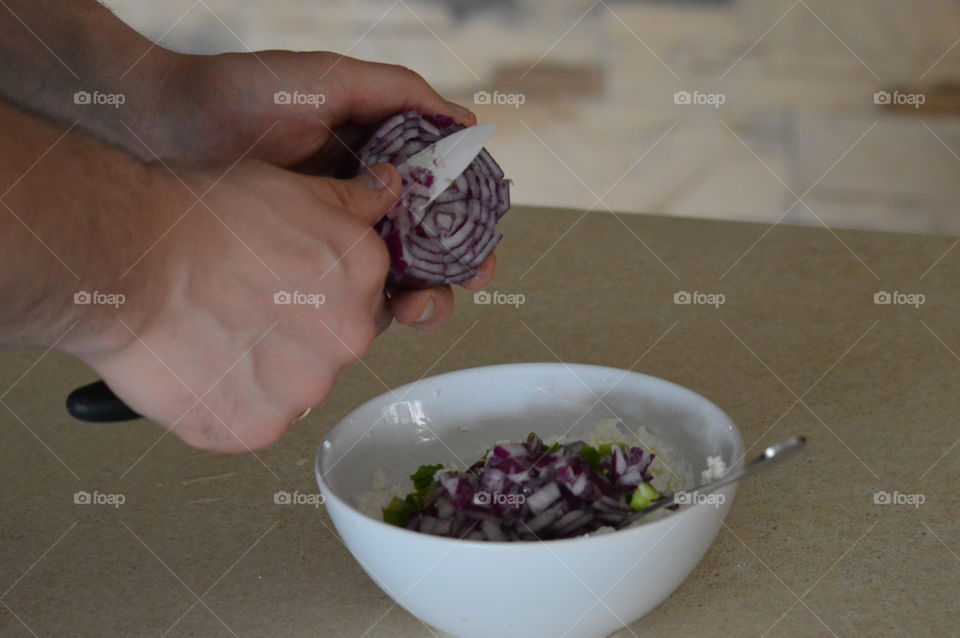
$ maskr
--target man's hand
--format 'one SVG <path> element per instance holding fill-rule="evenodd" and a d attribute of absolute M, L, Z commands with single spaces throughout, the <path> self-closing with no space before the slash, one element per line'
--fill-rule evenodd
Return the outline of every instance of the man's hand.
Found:
<path fill-rule="evenodd" d="M 137 115 L 139 140 L 133 143 L 143 152 L 141 141 L 161 157 L 228 161 L 242 154 L 316 174 L 331 174 L 339 163 L 350 160 L 351 147 L 379 121 L 404 110 L 415 109 L 430 115 L 444 114 L 467 126 L 476 124 L 476 117 L 464 108 L 446 101 L 417 73 L 399 66 L 367 62 L 327 52 L 307 53 L 268 51 L 255 53 L 193 56 L 157 52 L 161 59 L 150 72 L 163 74 L 163 91 L 154 102 L 137 101 L 149 106 Z M 430 331 L 444 326 L 453 310 L 453 294 L 449 285 L 425 291 L 398 293 L 390 299 L 391 310 L 399 323 Z M 476 291 L 487 285 L 495 272 L 495 255 L 479 267 L 478 276 L 462 285 Z"/>
<path fill-rule="evenodd" d="M 93 322 L 102 338 L 65 339 L 66 348 L 85 359 L 129 406 L 145 416 L 172 427 L 172 431 L 195 447 L 237 453 L 273 443 L 305 408 L 322 402 L 342 368 L 367 352 L 376 333 L 376 314 L 384 312 L 383 284 L 390 263 L 385 245 L 371 227 L 394 202 L 401 183 L 395 167 L 380 163 L 372 172 L 347 181 L 305 176 L 247 159 L 219 178 L 227 166 L 181 172 L 184 185 L 170 177 L 167 190 L 176 194 L 161 203 L 163 211 L 139 233 L 159 237 L 167 224 L 189 210 L 142 258 L 130 253 L 132 267 L 120 283 L 126 303 L 81 320 Z M 192 204 L 205 192 L 202 203 Z"/>
<path fill-rule="evenodd" d="M 364 62 L 330 53 L 269 52 L 190 57 L 154 46 L 93 0 L 6 0 L 0 13 L 0 93 L 12 103 L 156 163 L 147 167 L 74 131 L 63 132 L 0 104 L 0 122 L 12 142 L 0 156 L 0 177 L 9 185 L 0 214 L 2 256 L 0 288 L 12 302 L 0 312 L 0 342 L 60 347 L 89 362 L 133 409 L 170 427 L 193 446 L 239 452 L 274 441 L 302 410 L 322 400 L 340 369 L 368 349 L 372 337 L 392 320 L 429 330 L 445 325 L 454 307 L 450 286 L 383 297 L 387 248 L 371 228 L 397 198 L 401 187 L 395 168 L 345 181 L 299 174 L 325 175 L 350 153 L 349 147 L 380 120 L 406 109 L 446 115 L 466 125 L 476 124 L 473 114 L 444 100 L 418 75 L 402 67 Z M 76 290 L 116 291 L 127 298 L 120 308 L 67 304 Z M 464 287 L 478 290 L 493 277 L 493 256 Z M 294 303 L 274 303 L 274 294 L 287 292 Z M 64 278 L 62 267 L 77 279 Z"/>
<path fill-rule="evenodd" d="M 426 114 L 444 114 L 468 126 L 477 122 L 470 112 L 441 98 L 422 77 L 404 67 L 366 62 L 331 53 L 298 53 L 277 51 L 197 57 L 173 52 L 151 43 L 94 0 L 5 0 L 0 17 L 0 94 L 21 107 L 42 114 L 66 127 L 74 125 L 149 162 L 158 156 L 166 160 L 233 162 L 244 155 L 317 174 L 327 174 L 342 159 L 350 156 L 347 146 L 380 120 L 412 107 Z M 447 286 L 424 291 L 400 293 L 389 304 L 398 322 L 430 331 L 444 325 L 453 311 L 453 291 Z M 464 286 L 474 290 L 484 287 L 494 275 L 495 261 L 492 256 Z M 76 94 L 122 97 L 122 104 L 77 103 Z M 291 104 L 278 103 L 277 92 L 290 94 Z M 309 97 L 301 104 L 294 104 L 296 94 Z"/>
<path fill-rule="evenodd" d="M 443 99 L 421 76 L 406 67 L 364 61 L 329 52 L 266 51 L 205 56 L 183 55 L 160 50 L 149 54 L 158 58 L 143 70 L 155 76 L 154 84 L 164 86 L 153 102 L 137 99 L 136 117 L 143 125 L 143 139 L 159 156 L 189 159 L 231 160 L 245 153 L 277 165 L 289 167 L 305 166 L 318 173 L 329 173 L 350 154 L 345 145 L 352 145 L 380 121 L 405 110 L 416 109 L 427 115 L 445 115 L 468 127 L 476 124 L 476 118 L 469 110 Z M 142 146 L 130 150 L 140 153 L 145 152 Z"/>
<path fill-rule="evenodd" d="M 323 400 L 341 369 L 368 351 L 382 318 L 390 316 L 383 290 L 389 262 L 386 246 L 371 226 L 396 202 L 402 184 L 397 169 L 382 163 L 350 181 L 303 175 L 256 160 L 198 167 L 176 163 L 146 165 L 77 132 L 66 132 L 0 102 L 0 129 L 9 132 L 9 143 L 0 149 L 0 296 L 0 343 L 59 348 L 89 363 L 131 408 L 169 428 L 193 446 L 220 451 L 243 451 L 273 443 L 300 413 Z"/>

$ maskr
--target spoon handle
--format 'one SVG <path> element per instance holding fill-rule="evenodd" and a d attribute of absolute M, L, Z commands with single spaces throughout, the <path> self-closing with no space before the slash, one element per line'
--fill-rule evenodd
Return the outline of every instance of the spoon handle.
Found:
<path fill-rule="evenodd" d="M 797 436 L 767 447 L 762 454 L 749 461 L 735 471 L 729 472 L 719 480 L 698 486 L 686 491 L 687 494 L 708 494 L 758 472 L 772 467 L 780 463 L 803 449 L 806 443 L 806 438 L 802 436 Z M 661 496 L 659 500 L 642 510 L 630 514 L 616 527 L 619 529 L 652 512 L 675 503 L 676 493 L 669 493 Z"/>
<path fill-rule="evenodd" d="M 717 481 L 696 487 L 689 491 L 707 494 L 727 485 L 738 481 L 745 477 L 778 464 L 800 451 L 806 444 L 806 437 L 799 436 L 780 442 L 766 448 L 763 453 L 750 461 L 734 472 L 730 472 Z"/>

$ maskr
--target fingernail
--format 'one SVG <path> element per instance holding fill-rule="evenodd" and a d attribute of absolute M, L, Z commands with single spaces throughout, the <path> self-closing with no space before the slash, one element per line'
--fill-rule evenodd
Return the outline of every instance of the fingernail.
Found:
<path fill-rule="evenodd" d="M 478 283 L 486 280 L 489 276 L 490 266 L 488 262 L 484 262 L 480 267 L 476 268 L 474 272 L 474 276 L 465 283 Z"/>
<path fill-rule="evenodd" d="M 381 190 L 388 187 L 391 180 L 392 171 L 389 167 L 383 164 L 378 164 L 367 169 L 363 174 L 363 180 L 369 187 L 377 190 Z"/>
<path fill-rule="evenodd" d="M 428 303 L 421 315 L 415 323 L 419 324 L 424 323 L 428 321 L 433 317 L 435 310 L 435 303 L 433 295 L 431 295 Z"/>
<path fill-rule="evenodd" d="M 491 265 L 489 261 L 484 261 L 479 268 L 476 269 L 475 274 L 475 278 L 485 278 L 489 276 L 491 268 Z"/>
<path fill-rule="evenodd" d="M 470 110 L 462 106 L 450 101 L 445 101 L 450 108 L 452 110 L 462 117 L 466 117 L 470 114 Z"/>

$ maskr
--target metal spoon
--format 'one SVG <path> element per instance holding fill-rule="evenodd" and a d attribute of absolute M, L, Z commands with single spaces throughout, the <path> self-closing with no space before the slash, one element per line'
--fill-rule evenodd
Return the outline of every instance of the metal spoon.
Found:
<path fill-rule="evenodd" d="M 729 473 L 717 481 L 698 486 L 690 490 L 683 491 L 684 495 L 695 499 L 695 494 L 708 494 L 720 488 L 738 481 L 761 470 L 772 467 L 800 451 L 806 445 L 806 437 L 800 436 L 777 443 L 766 448 L 762 454 L 746 463 L 737 470 Z M 644 509 L 631 513 L 613 527 L 620 529 L 652 512 L 671 505 L 677 504 L 676 493 L 661 494 L 661 498 Z"/>

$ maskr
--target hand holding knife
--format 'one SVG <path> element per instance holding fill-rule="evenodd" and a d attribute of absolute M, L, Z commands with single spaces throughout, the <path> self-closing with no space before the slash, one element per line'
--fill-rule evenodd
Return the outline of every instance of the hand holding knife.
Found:
<path fill-rule="evenodd" d="M 458 131 L 417 152 L 397 168 L 405 175 L 417 168 L 429 170 L 435 177 L 429 189 L 429 195 L 422 205 L 421 210 L 427 206 L 449 187 L 473 161 L 483 148 L 496 127 L 492 122 Z M 126 405 L 102 380 L 75 389 L 67 398 L 66 404 L 68 412 L 77 419 L 90 422 L 117 422 L 140 418 L 139 414 Z"/>

